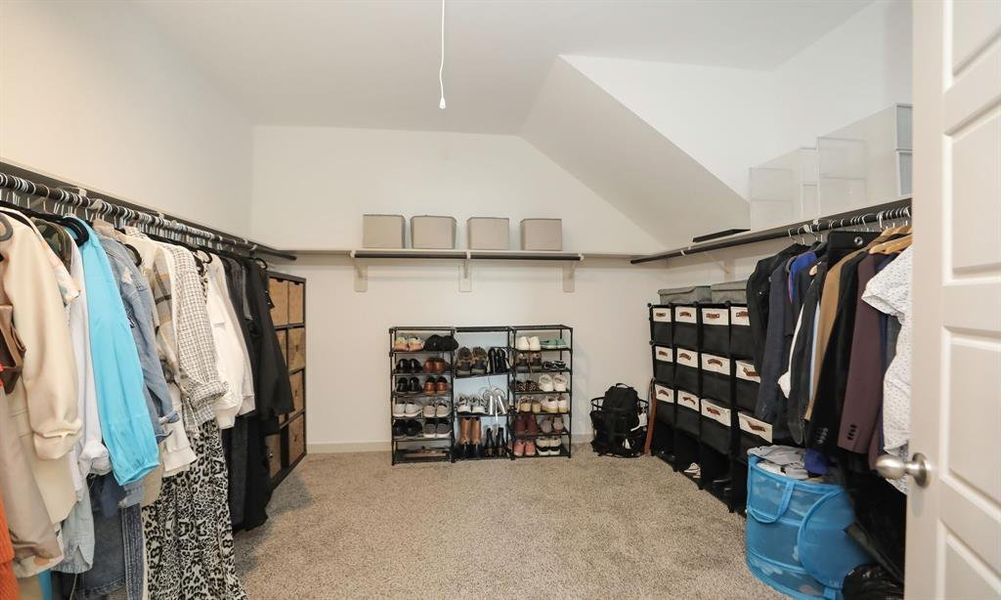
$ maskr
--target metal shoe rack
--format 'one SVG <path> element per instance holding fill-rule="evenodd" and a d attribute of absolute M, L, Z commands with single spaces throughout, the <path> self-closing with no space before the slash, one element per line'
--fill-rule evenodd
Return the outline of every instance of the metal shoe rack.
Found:
<path fill-rule="evenodd" d="M 513 459 L 530 458 L 572 457 L 572 449 L 573 365 L 573 328 L 562 324 L 550 325 L 524 325 L 511 327 L 509 333 L 509 344 L 511 360 L 509 379 L 509 394 L 512 399 L 512 407 L 509 430 L 514 432 L 514 422 L 518 415 L 526 414 L 520 408 L 521 401 L 527 398 L 559 397 L 565 395 L 568 400 L 568 410 L 564 412 L 530 412 L 538 425 L 539 417 L 560 416 L 565 424 L 561 433 L 541 433 L 515 435 L 512 439 L 530 440 L 537 445 L 540 438 L 556 438 L 560 440 L 559 454 L 540 455 L 537 451 L 533 456 L 524 455 L 519 457 L 512 455 Z M 566 374 L 568 381 L 566 392 L 517 391 L 516 382 L 520 380 L 538 380 L 537 376 L 544 374 Z M 557 369 L 543 369 L 531 368 L 520 371 L 516 368 L 519 355 L 524 355 L 528 358 L 535 353 L 541 353 L 544 361 L 554 356 L 565 363 L 565 368 Z M 557 339 L 562 342 L 559 348 L 542 347 L 538 350 L 519 350 L 517 346 L 519 337 L 532 337 Z"/>
<path fill-rule="evenodd" d="M 512 432 L 510 425 L 509 412 L 512 397 L 508 389 L 509 368 L 496 372 L 488 361 L 486 374 L 457 375 L 453 376 L 453 393 L 456 397 L 464 395 L 478 396 L 482 394 L 483 383 L 491 387 L 498 378 L 503 378 L 503 383 L 498 386 L 504 393 L 501 403 L 491 402 L 483 411 L 459 412 L 460 403 L 456 400 L 454 404 L 454 428 L 456 432 L 453 447 L 453 461 L 473 460 L 506 459 L 512 457 L 506 443 Z M 481 347 L 487 350 L 494 348 L 504 350 L 507 356 L 505 367 L 509 366 L 511 362 L 507 347 L 510 328 L 506 326 L 472 326 L 455 328 L 459 346 L 468 348 Z M 462 419 L 476 419 L 475 427 L 479 428 L 481 441 L 486 443 L 486 430 L 489 429 L 494 441 L 499 432 L 503 429 L 505 444 L 498 444 L 496 451 L 485 449 L 477 456 L 469 456 L 461 443 L 461 427 Z"/>
<path fill-rule="evenodd" d="M 454 429 L 452 418 L 454 413 L 452 368 L 454 363 L 454 352 L 442 350 L 395 350 L 393 344 L 398 335 L 407 337 L 416 336 L 424 340 L 431 335 L 455 336 L 455 328 L 447 326 L 440 327 L 393 327 L 389 329 L 390 387 L 390 402 L 391 460 L 393 465 L 403 463 L 451 461 L 454 441 Z M 430 419 L 423 416 L 423 409 L 416 416 L 394 417 L 391 412 L 396 399 L 415 400 L 421 409 L 426 402 L 438 400 L 446 400 L 449 408 L 448 414 L 449 432 L 448 437 L 433 437 L 424 435 L 424 427 Z M 446 362 L 446 371 L 442 373 L 408 372 L 397 372 L 396 365 L 400 359 L 417 359 L 422 365 L 429 357 L 442 357 Z M 423 384 L 427 377 L 437 377 L 442 376 L 449 380 L 448 392 L 437 394 L 428 394 L 423 391 Z M 400 393 L 396 391 L 396 382 L 399 377 L 418 377 L 422 384 L 420 393 Z M 394 423 L 399 420 L 416 421 L 421 424 L 421 431 L 414 436 L 392 434 Z M 434 421 L 442 419 L 435 416 Z"/>

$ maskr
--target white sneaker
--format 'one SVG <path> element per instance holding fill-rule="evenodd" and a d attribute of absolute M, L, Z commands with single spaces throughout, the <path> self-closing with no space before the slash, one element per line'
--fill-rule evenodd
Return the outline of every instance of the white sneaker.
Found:
<path fill-rule="evenodd" d="M 550 443 L 549 438 L 544 437 L 540 437 L 535 440 L 537 454 L 541 456 L 549 456 L 549 445 Z"/>
<path fill-rule="evenodd" d="M 530 350 L 530 344 L 529 339 L 525 336 L 519 336 L 516 341 L 516 350 L 522 351 L 526 351 Z"/>
<path fill-rule="evenodd" d="M 421 413 L 421 407 L 415 400 L 411 399 L 406 401 L 406 404 L 404 410 L 404 417 L 409 418 L 414 418 L 418 417 Z"/>
<path fill-rule="evenodd" d="M 436 407 L 434 402 L 429 402 L 423 406 L 423 416 L 426 418 L 434 418 L 436 411 Z"/>
<path fill-rule="evenodd" d="M 542 392 L 554 392 L 554 381 L 553 377 L 547 374 L 544 374 L 539 377 L 537 384 Z"/>
<path fill-rule="evenodd" d="M 486 403 L 482 399 L 478 398 L 473 398 L 471 401 L 471 411 L 472 413 L 484 415 L 488 413 Z"/>
<path fill-rule="evenodd" d="M 435 411 L 435 417 L 439 418 L 443 418 L 448 417 L 450 413 L 450 409 L 447 401 L 441 400 L 436 404 Z"/>
<path fill-rule="evenodd" d="M 558 412 L 563 413 L 567 413 L 570 409 L 569 400 L 566 395 L 560 395 L 557 403 L 558 407 Z"/>
<path fill-rule="evenodd" d="M 541 351 L 541 343 L 539 337 L 535 336 L 531 336 L 528 340 L 528 350 L 533 351 Z"/>
<path fill-rule="evenodd" d="M 555 391 L 562 392 L 566 392 L 567 390 L 568 380 L 566 376 L 562 374 L 557 374 L 552 377 L 553 385 Z M 541 384 L 541 378 L 540 380 L 540 386 Z"/>
<path fill-rule="evenodd" d="M 405 410 L 406 404 L 405 400 L 401 399 L 394 399 L 392 406 L 392 416 L 396 418 L 401 418 L 405 417 Z"/>
<path fill-rule="evenodd" d="M 472 408 L 470 402 L 470 398 L 465 395 L 460 395 L 457 406 L 457 411 L 461 413 L 467 413 L 471 412 Z"/>
<path fill-rule="evenodd" d="M 557 400 L 551 397 L 547 397 L 542 400 L 541 408 L 542 412 L 549 413 L 556 413 L 560 412 L 559 405 Z"/>

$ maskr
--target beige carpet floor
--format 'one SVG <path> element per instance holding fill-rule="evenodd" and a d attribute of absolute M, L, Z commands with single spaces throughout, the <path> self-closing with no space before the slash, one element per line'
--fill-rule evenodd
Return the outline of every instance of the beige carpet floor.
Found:
<path fill-rule="evenodd" d="M 597 457 L 582 445 L 572 459 L 544 459 L 390 466 L 388 453 L 309 455 L 275 492 L 267 525 L 237 535 L 237 566 L 251 600 L 359 598 L 516 598 L 539 597 L 604 598 L 764 599 L 781 597 L 754 579 L 743 563 L 743 520 L 656 458 L 620 459 Z"/>

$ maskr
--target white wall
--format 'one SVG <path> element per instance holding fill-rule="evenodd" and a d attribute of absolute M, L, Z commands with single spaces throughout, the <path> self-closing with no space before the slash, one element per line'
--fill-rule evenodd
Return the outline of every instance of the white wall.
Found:
<path fill-rule="evenodd" d="M 800 147 L 814 147 L 816 138 L 896 103 L 911 102 L 911 7 L 906 0 L 877 0 L 784 63 L 770 70 L 751 70 L 578 56 L 563 58 L 702 164 L 741 196 L 747 198 L 749 168 Z"/>
<path fill-rule="evenodd" d="M 233 233 L 246 235 L 249 229 L 250 173 L 252 140 L 249 122 L 197 74 L 190 64 L 162 39 L 130 2 L 3 2 L 0 12 L 0 158 Z"/>
<path fill-rule="evenodd" d="M 661 248 L 657 242 L 614 208 L 517 136 L 383 130 L 294 127 L 257 127 L 254 139 L 254 195 L 252 224 L 254 236 L 279 247 L 298 249 L 360 248 L 362 214 L 369 213 L 451 215 L 458 219 L 458 247 L 465 247 L 465 221 L 468 216 L 498 216 L 511 218 L 513 248 L 518 248 L 517 225 L 525 217 L 563 217 L 565 250 L 599 252 L 647 252 Z M 289 218 L 290 214 L 311 216 L 308 220 Z"/>

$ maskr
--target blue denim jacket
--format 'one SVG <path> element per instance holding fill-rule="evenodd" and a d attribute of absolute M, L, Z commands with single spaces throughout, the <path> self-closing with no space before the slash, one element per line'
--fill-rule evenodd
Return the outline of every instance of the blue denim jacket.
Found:
<path fill-rule="evenodd" d="M 145 385 L 137 349 L 121 297 L 105 251 L 96 232 L 83 221 L 77 220 L 86 229 L 90 238 L 80 247 L 83 263 L 87 294 L 90 340 L 102 435 L 109 452 L 115 478 L 122 485 L 140 480 L 159 464 L 159 452 L 149 414 L 143 405 Z"/>
<path fill-rule="evenodd" d="M 155 306 L 153 296 L 147 281 L 134 263 L 127 249 L 116 240 L 101 236 L 101 243 L 107 253 L 112 270 L 117 280 L 120 294 L 129 320 L 141 364 L 145 386 L 145 397 L 158 442 L 167 436 L 162 424 L 178 421 L 179 416 L 174 409 L 156 347 L 156 335 L 153 323 Z"/>

